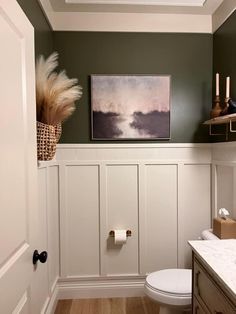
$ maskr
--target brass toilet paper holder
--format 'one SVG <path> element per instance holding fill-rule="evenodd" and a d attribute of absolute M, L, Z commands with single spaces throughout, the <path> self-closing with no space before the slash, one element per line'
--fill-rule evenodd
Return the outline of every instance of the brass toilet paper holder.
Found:
<path fill-rule="evenodd" d="M 132 235 L 132 231 L 130 230 L 126 230 L 126 234 L 128 238 L 129 237 Z M 115 235 L 115 231 L 113 230 L 112 230 L 109 232 L 109 236 L 112 237 L 116 236 Z"/>

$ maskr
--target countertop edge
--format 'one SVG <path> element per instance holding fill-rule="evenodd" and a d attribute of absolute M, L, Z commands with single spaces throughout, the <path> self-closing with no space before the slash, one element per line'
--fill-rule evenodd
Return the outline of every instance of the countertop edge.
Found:
<path fill-rule="evenodd" d="M 230 297 L 230 298 L 234 303 L 236 306 L 236 291 L 234 291 L 226 281 L 204 257 L 198 250 L 194 245 L 194 244 L 203 242 L 202 245 L 204 245 L 204 243 L 215 241 L 223 241 L 221 240 L 190 240 L 192 241 L 188 241 L 188 243 L 192 249 L 193 251 L 200 260 L 205 268 L 209 270 L 211 275 L 213 275 L 213 280 L 219 285 L 222 290 L 225 290 L 225 293 L 229 293 Z M 228 240 L 223 240 L 226 241 Z"/>

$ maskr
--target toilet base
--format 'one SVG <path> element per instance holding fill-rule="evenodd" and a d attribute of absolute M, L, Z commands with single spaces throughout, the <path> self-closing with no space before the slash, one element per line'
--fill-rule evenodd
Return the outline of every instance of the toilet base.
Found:
<path fill-rule="evenodd" d="M 187 310 L 185 308 L 185 310 L 172 307 L 160 306 L 159 314 L 190 314 L 191 312 L 190 308 L 189 310 Z"/>

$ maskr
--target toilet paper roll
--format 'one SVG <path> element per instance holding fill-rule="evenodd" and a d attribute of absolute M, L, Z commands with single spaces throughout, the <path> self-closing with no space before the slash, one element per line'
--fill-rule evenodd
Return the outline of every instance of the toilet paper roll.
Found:
<path fill-rule="evenodd" d="M 114 230 L 114 241 L 115 245 L 120 245 L 125 244 L 127 239 L 127 235 L 126 230 Z"/>

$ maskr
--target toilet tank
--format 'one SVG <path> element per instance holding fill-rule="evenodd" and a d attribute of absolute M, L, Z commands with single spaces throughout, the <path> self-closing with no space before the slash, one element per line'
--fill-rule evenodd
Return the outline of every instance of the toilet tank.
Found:
<path fill-rule="evenodd" d="M 204 230 L 201 235 L 201 239 L 204 240 L 220 240 L 217 236 L 213 234 L 213 230 L 211 229 L 207 229 L 209 230 Z"/>

